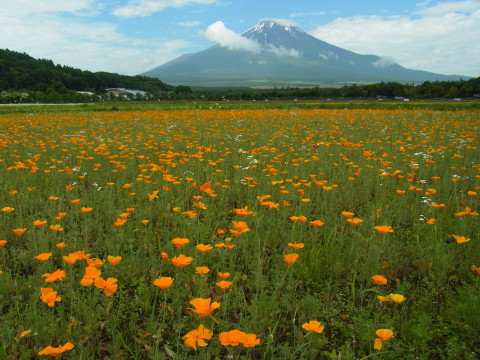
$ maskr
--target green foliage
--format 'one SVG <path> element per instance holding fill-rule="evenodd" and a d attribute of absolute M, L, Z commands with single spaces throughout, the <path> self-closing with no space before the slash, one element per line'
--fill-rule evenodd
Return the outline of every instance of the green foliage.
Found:
<path fill-rule="evenodd" d="M 105 72 L 95 72 L 85 71 L 66 66 L 56 65 L 50 60 L 42 59 L 35 59 L 24 53 L 20 53 L 0 48 L 0 91 L 30 91 L 29 98 L 18 102 L 71 102 L 98 101 L 98 96 L 79 95 L 76 91 L 89 91 L 99 95 L 104 94 L 106 88 L 127 88 L 145 91 L 158 97 L 160 92 L 174 90 L 173 86 L 168 85 L 157 79 L 144 76 L 128 76 Z M 4 99 L 0 96 L 0 102 L 12 102 L 13 99 Z"/>
<path fill-rule="evenodd" d="M 0 358 L 33 359 L 41 349 L 71 342 L 76 346 L 66 357 L 78 359 L 320 359 L 476 359 L 479 355 L 479 275 L 470 267 L 479 266 L 478 215 L 456 216 L 461 211 L 478 212 L 479 164 L 477 127 L 480 115 L 477 110 L 439 111 L 419 108 L 407 109 L 316 109 L 307 104 L 289 103 L 282 109 L 241 104 L 207 103 L 209 110 L 197 109 L 205 103 L 115 103 L 68 107 L 27 107 L 24 113 L 15 108 L 0 117 L 0 239 L 7 240 L 0 252 Z M 68 266 L 61 256 L 81 250 L 103 261 L 110 255 L 123 257 L 118 265 L 103 264 L 101 277 L 117 279 L 118 290 L 110 297 L 94 285 L 86 287 L 79 284 L 85 271 L 85 259 Z M 234 329 L 257 334 L 262 342 L 254 348 L 221 346 L 218 334 Z M 196 351 L 185 346 L 181 337 L 202 324 L 215 333 L 207 346 Z M 210 317 L 199 318 L 188 303 L 195 297 L 210 298 L 222 304 Z M 51 307 L 40 300 L 40 287 L 53 287 L 63 299 Z M 376 329 L 392 329 L 395 336 L 384 342 L 382 351 L 373 350 Z M 179 269 L 158 254 L 193 256 L 192 264 Z M 217 288 L 218 272 L 229 272 L 232 285 L 226 292 Z M 42 274 L 65 269 L 66 279 L 47 284 Z M 307 332 L 301 325 L 312 320 L 318 320 L 326 327 L 322 333 Z M 176 279 L 169 290 L 161 290 L 152 283 L 162 275 Z M 245 221 L 251 230 L 235 238 L 231 233 L 234 221 Z M 353 211 L 364 222 L 357 226 L 349 225 L 341 211 Z M 377 295 L 403 294 L 406 301 L 380 303 Z M 180 250 L 170 244 L 173 237 L 189 237 L 190 243 Z M 283 255 L 297 252 L 300 258 L 290 267 L 283 262 Z M 196 249 L 196 244 L 224 245 L 203 254 Z M 279 209 L 262 204 L 257 197 L 269 194 Z M 246 206 L 255 213 L 242 218 L 232 211 Z M 394 233 L 379 234 L 374 225 L 392 225 Z M 376 286 L 370 277 L 382 273 L 389 283 Z M 199 188 L 208 181 L 217 196 L 210 196 Z M 458 245 L 451 234 L 464 235 L 472 240 Z M 116 219 L 128 210 L 127 223 L 114 227 Z M 43 263 L 34 256 L 49 251 L 53 256 Z M 197 266 L 209 266 L 210 272 L 201 276 L 194 271 Z M 37 228 L 31 224 L 38 219 L 48 220 L 44 227 Z M 65 230 L 56 233 L 48 227 L 60 223 Z M 303 242 L 305 247 L 295 250 L 287 244 Z M 306 216 L 307 222 L 293 221 L 290 216 Z M 308 222 L 318 219 L 325 225 L 316 227 Z M 89 214 L 79 210 L 83 205 L 93 208 Z M 11 230 L 28 228 L 20 237 Z M 68 245 L 63 250 L 55 246 L 62 241 Z M 188 217 L 185 211 L 195 211 L 198 216 Z M 426 218 L 437 218 L 434 224 L 427 223 Z"/>

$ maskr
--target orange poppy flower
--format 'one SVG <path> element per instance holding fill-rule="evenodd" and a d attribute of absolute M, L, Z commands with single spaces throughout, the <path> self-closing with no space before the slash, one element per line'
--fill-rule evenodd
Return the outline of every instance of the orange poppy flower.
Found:
<path fill-rule="evenodd" d="M 253 347 L 260 344 L 260 339 L 259 337 L 258 339 L 256 334 L 245 334 L 245 338 L 243 342 L 243 346 L 247 348 L 248 347 Z"/>
<path fill-rule="evenodd" d="M 199 209 L 203 209 L 203 210 L 207 209 L 206 203 L 205 205 L 203 202 L 195 202 L 191 205 L 194 207 Z"/>
<path fill-rule="evenodd" d="M 254 215 L 255 213 L 255 212 L 248 210 L 248 206 L 243 207 L 245 208 L 235 209 L 233 210 L 236 216 L 244 217 L 248 215 Z"/>
<path fill-rule="evenodd" d="M 175 238 L 171 240 L 171 244 L 173 244 L 176 248 L 181 249 L 187 244 L 190 242 L 188 238 Z"/>
<path fill-rule="evenodd" d="M 71 253 L 67 255 L 62 257 L 65 262 L 69 265 L 73 265 L 79 258 L 77 254 L 78 253 Z"/>
<path fill-rule="evenodd" d="M 154 285 L 158 287 L 163 290 L 168 290 L 174 281 L 174 279 L 170 277 L 163 277 L 159 278 L 154 281 Z"/>
<path fill-rule="evenodd" d="M 42 253 L 34 257 L 38 260 L 43 262 L 49 259 L 52 255 L 52 253 Z"/>
<path fill-rule="evenodd" d="M 86 287 L 92 285 L 95 279 L 99 277 L 101 275 L 101 271 L 97 268 L 92 266 L 89 266 L 85 268 L 85 272 L 83 277 L 81 281 L 80 282 L 81 285 Z"/>
<path fill-rule="evenodd" d="M 390 226 L 375 226 L 374 229 L 378 231 L 381 234 L 393 233 L 394 231 L 392 227 Z"/>
<path fill-rule="evenodd" d="M 55 246 L 59 249 L 64 249 L 67 245 L 63 242 L 59 242 L 61 243 L 57 243 Z"/>
<path fill-rule="evenodd" d="M 58 213 L 58 216 L 54 218 L 58 221 L 60 220 L 68 213 L 64 212 L 62 212 Z"/>
<path fill-rule="evenodd" d="M 304 248 L 304 243 L 298 243 L 294 242 L 296 243 L 288 243 L 288 246 L 291 247 L 296 250 L 299 249 Z"/>
<path fill-rule="evenodd" d="M 227 332 L 223 332 L 219 334 L 219 339 L 222 345 L 227 346 L 237 346 L 244 343 L 246 339 L 246 334 L 243 332 L 235 329 Z"/>
<path fill-rule="evenodd" d="M 241 235 L 249 231 L 250 231 L 246 222 L 242 221 L 232 221 L 234 228 L 235 229 L 229 229 L 230 233 L 234 236 L 236 237 Z"/>
<path fill-rule="evenodd" d="M 383 346 L 383 341 L 385 341 L 389 339 L 393 336 L 393 331 L 389 329 L 378 329 L 377 331 L 376 329 L 376 334 L 378 337 L 379 338 L 375 338 L 374 345 L 374 349 L 377 350 L 381 350 Z"/>
<path fill-rule="evenodd" d="M 195 211 L 189 211 L 191 210 L 187 211 L 185 211 L 181 213 L 193 219 L 194 218 L 198 215 L 197 214 Z"/>
<path fill-rule="evenodd" d="M 299 256 L 299 255 L 295 253 L 292 253 L 284 255 L 284 262 L 289 266 L 296 262 Z"/>
<path fill-rule="evenodd" d="M 206 184 L 201 185 L 199 189 L 200 191 L 205 193 L 211 195 L 215 192 L 213 191 L 215 190 L 211 189 L 211 185 L 210 182 L 204 183 Z"/>
<path fill-rule="evenodd" d="M 218 275 L 222 280 L 226 280 L 231 274 L 227 272 L 223 273 L 224 272 L 219 272 L 217 273 Z"/>
<path fill-rule="evenodd" d="M 308 220 L 307 217 L 303 216 L 290 216 L 289 219 L 294 222 L 306 222 Z"/>
<path fill-rule="evenodd" d="M 214 310 L 219 308 L 220 307 L 220 303 L 216 302 L 211 303 L 211 299 L 209 298 L 206 299 L 202 298 L 196 298 L 192 300 L 191 299 L 190 304 L 194 306 L 194 310 L 193 308 L 189 308 L 187 309 L 191 310 L 196 313 L 199 317 L 203 318 L 209 316 Z"/>
<path fill-rule="evenodd" d="M 86 214 L 92 211 L 92 208 L 87 207 L 83 207 L 80 209 L 82 213 Z"/>
<path fill-rule="evenodd" d="M 208 274 L 207 273 L 211 270 L 208 267 L 202 266 L 200 267 L 196 267 L 196 273 L 202 275 Z"/>
<path fill-rule="evenodd" d="M 103 289 L 106 296 L 110 296 L 114 294 L 116 291 L 118 287 L 117 283 L 116 285 L 117 279 L 113 278 L 107 278 L 105 281 L 102 277 L 97 277 L 94 282 L 94 285 L 98 288 Z"/>
<path fill-rule="evenodd" d="M 45 225 L 48 222 L 45 220 L 36 220 L 33 222 L 33 226 L 37 227 L 38 228 L 39 228 Z"/>
<path fill-rule="evenodd" d="M 55 232 L 65 231 L 64 230 L 61 226 L 62 225 L 57 224 L 55 225 L 50 225 L 50 229 Z"/>
<path fill-rule="evenodd" d="M 118 217 L 120 218 L 117 218 L 114 224 L 114 226 L 120 226 L 124 225 L 127 221 L 127 220 L 128 219 L 124 218 Z"/>
<path fill-rule="evenodd" d="M 4 247 L 6 245 L 7 241 L 8 240 L 0 240 L 0 247 Z"/>
<path fill-rule="evenodd" d="M 104 261 L 100 259 L 96 258 L 94 258 L 86 257 L 85 259 L 88 265 L 88 266 L 93 267 L 100 268 L 104 265 Z"/>
<path fill-rule="evenodd" d="M 467 242 L 471 240 L 470 238 L 466 238 L 465 236 L 461 236 L 452 234 L 452 237 L 455 239 L 458 244 Z"/>
<path fill-rule="evenodd" d="M 319 227 L 323 226 L 324 224 L 324 222 L 320 220 L 314 220 L 309 222 L 312 226 Z"/>
<path fill-rule="evenodd" d="M 213 247 L 211 245 L 207 244 L 208 245 L 203 244 L 199 244 L 197 245 L 196 246 L 197 250 L 199 250 L 199 251 L 204 253 L 209 251 L 213 249 Z"/>
<path fill-rule="evenodd" d="M 75 200 L 71 200 L 70 202 L 75 205 L 79 204 L 81 200 L 82 199 L 73 199 Z"/>
<path fill-rule="evenodd" d="M 53 282 L 57 280 L 63 281 L 66 276 L 66 274 L 64 270 L 60 270 L 60 269 L 56 271 L 50 274 L 51 273 L 46 273 L 42 275 L 42 277 L 46 277 L 45 282 L 48 283 Z"/>
<path fill-rule="evenodd" d="M 163 262 L 164 262 L 168 261 L 169 257 L 168 253 L 167 253 L 163 251 L 162 250 L 159 255 L 162 261 Z"/>
<path fill-rule="evenodd" d="M 358 218 L 348 218 L 345 220 L 351 224 L 351 225 L 356 226 L 362 223 L 363 221 L 362 219 Z"/>
<path fill-rule="evenodd" d="M 318 333 L 322 333 L 324 329 L 324 326 L 321 326 L 321 323 L 315 320 L 312 320 L 307 323 L 304 323 L 302 326 L 304 329 L 309 331 Z"/>
<path fill-rule="evenodd" d="M 184 267 L 190 264 L 193 260 L 193 258 L 191 257 L 186 257 L 185 255 L 181 254 L 178 256 L 174 257 L 171 259 L 171 263 L 175 266 L 180 267 Z"/>
<path fill-rule="evenodd" d="M 389 339 L 393 336 L 393 331 L 389 329 L 379 329 L 377 330 L 376 331 L 376 335 L 384 341 L 388 340 Z"/>
<path fill-rule="evenodd" d="M 185 335 L 181 339 L 184 340 L 184 344 L 189 347 L 194 348 L 192 349 L 197 350 L 197 346 L 204 347 L 208 345 L 205 341 L 205 340 L 209 340 L 212 338 L 213 334 L 210 330 L 206 328 L 203 325 L 199 325 L 198 329 L 190 331 Z"/>
<path fill-rule="evenodd" d="M 119 264 L 121 262 L 122 258 L 121 256 L 110 256 L 110 254 L 107 258 L 108 261 L 111 266 L 115 266 Z"/>
<path fill-rule="evenodd" d="M 151 201 L 152 201 L 158 198 L 158 196 L 159 190 L 156 190 L 154 191 L 150 194 L 151 193 L 147 194 L 150 202 Z"/>
<path fill-rule="evenodd" d="M 343 216 L 347 219 L 352 218 L 354 215 L 355 217 L 355 213 L 347 211 L 343 211 L 341 212 L 342 216 Z"/>
<path fill-rule="evenodd" d="M 6 213 L 9 213 L 14 211 L 15 209 L 12 207 L 3 207 L 1 210 Z"/>
<path fill-rule="evenodd" d="M 22 236 L 27 230 L 27 228 L 18 228 L 11 231 L 16 234 L 18 236 Z"/>
<path fill-rule="evenodd" d="M 387 283 L 387 279 L 381 275 L 375 275 L 371 277 L 377 286 L 378 285 L 386 285 Z"/>
<path fill-rule="evenodd" d="M 216 283 L 216 287 L 217 286 L 223 291 L 227 290 L 233 283 L 231 281 L 227 281 L 223 280 L 221 281 Z"/>
<path fill-rule="evenodd" d="M 64 346 L 56 347 L 48 346 L 38 352 L 38 355 L 49 355 L 55 357 L 59 356 L 63 353 L 71 350 L 76 347 L 72 344 L 73 343 L 68 342 L 63 345 Z"/>
<path fill-rule="evenodd" d="M 53 307 L 55 304 L 55 302 L 57 302 L 61 301 L 61 297 L 57 297 L 57 292 L 52 289 L 54 288 L 41 288 L 41 294 L 40 299 L 48 305 L 49 307 Z"/>

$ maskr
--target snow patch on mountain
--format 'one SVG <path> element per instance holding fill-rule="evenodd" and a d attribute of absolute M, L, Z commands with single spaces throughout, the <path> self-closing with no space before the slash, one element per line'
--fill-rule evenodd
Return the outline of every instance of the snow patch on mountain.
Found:
<path fill-rule="evenodd" d="M 273 27 L 275 24 L 286 27 L 291 27 L 300 28 L 300 25 L 296 22 L 284 19 L 274 18 L 264 18 L 259 21 L 259 24 L 268 24 L 268 26 Z"/>
<path fill-rule="evenodd" d="M 324 60 L 339 60 L 339 57 L 337 53 L 328 51 L 326 52 L 320 52 L 318 55 Z"/>

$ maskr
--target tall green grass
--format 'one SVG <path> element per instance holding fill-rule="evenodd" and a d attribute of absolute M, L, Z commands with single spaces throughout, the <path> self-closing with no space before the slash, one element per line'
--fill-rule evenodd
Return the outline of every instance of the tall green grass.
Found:
<path fill-rule="evenodd" d="M 471 265 L 480 266 L 479 221 L 480 159 L 478 155 L 479 114 L 475 111 L 308 109 L 189 109 L 182 110 L 45 112 L 3 115 L 0 119 L 0 208 L 15 208 L 10 212 L 0 211 L 0 238 L 8 241 L 0 250 L 0 356 L 11 359 L 35 359 L 42 348 L 72 343 L 76 347 L 61 356 L 79 359 L 418 359 L 477 359 L 480 352 L 479 276 Z M 110 255 L 123 257 L 118 265 L 103 264 L 102 277 L 117 278 L 118 290 L 108 298 L 101 289 L 79 285 L 87 262 L 80 260 L 70 267 L 61 256 L 80 250 L 104 261 Z M 234 329 L 256 334 L 262 342 L 253 348 L 220 345 L 219 334 Z M 215 333 L 208 345 L 195 351 L 183 344 L 182 337 L 202 324 Z M 190 300 L 199 297 L 222 303 L 211 317 L 200 318 L 190 310 Z M 51 308 L 39 299 L 41 287 L 53 287 L 62 299 Z M 394 337 L 384 342 L 381 352 L 373 349 L 376 329 L 393 329 Z M 193 257 L 193 263 L 180 269 L 159 256 L 164 251 L 171 258 L 180 254 Z M 216 272 L 231 272 L 232 287 L 222 292 L 215 284 L 220 280 Z M 60 269 L 66 270 L 66 280 L 46 284 L 42 275 Z M 159 290 L 152 282 L 163 275 L 175 278 L 170 290 Z M 320 334 L 306 331 L 301 325 L 312 320 L 319 320 L 326 329 Z M 232 236 L 233 221 L 245 221 L 251 230 L 237 237 Z M 400 294 L 407 298 L 403 303 L 379 302 L 377 295 Z M 364 221 L 356 227 L 346 221 L 341 211 L 353 212 Z M 174 237 L 188 237 L 190 243 L 181 250 L 170 244 Z M 226 244 L 201 254 L 195 244 Z M 297 252 L 300 258 L 289 267 L 283 260 L 285 254 Z M 232 211 L 246 206 L 256 214 L 241 218 Z M 373 228 L 378 225 L 391 225 L 394 231 L 383 236 Z M 387 277 L 388 285 L 375 285 L 371 277 L 377 274 Z M 132 207 L 123 226 L 113 226 L 117 218 Z M 200 186 L 209 181 L 216 197 L 200 191 Z M 34 258 L 37 254 L 51 252 L 53 256 L 43 263 Z M 203 276 L 195 273 L 197 266 L 208 266 L 211 272 Z M 266 195 L 278 208 L 271 208 L 257 198 Z M 35 220 L 47 220 L 48 224 L 38 229 L 32 225 Z M 452 235 L 467 236 L 469 242 L 457 243 Z M 304 249 L 293 250 L 288 243 L 305 243 Z M 291 221 L 291 216 L 307 216 L 307 222 Z M 48 226 L 60 224 L 65 231 L 53 232 Z M 18 228 L 28 229 L 19 237 L 11 231 Z M 159 196 L 150 202 L 148 195 L 157 190 Z M 81 213 L 81 206 L 93 208 L 89 214 Z M 325 225 L 313 227 L 312 220 L 321 220 Z M 62 241 L 68 245 L 62 250 L 55 246 Z M 186 216 L 185 211 L 196 211 L 196 217 Z M 201 200 L 207 209 L 193 206 Z M 67 214 L 59 220 L 55 219 L 61 211 Z"/>

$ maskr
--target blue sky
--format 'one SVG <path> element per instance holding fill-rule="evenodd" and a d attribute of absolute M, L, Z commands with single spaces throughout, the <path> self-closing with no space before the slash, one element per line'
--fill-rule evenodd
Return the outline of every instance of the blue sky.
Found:
<path fill-rule="evenodd" d="M 93 71 L 106 71 L 132 75 L 144 72 L 186 53 L 200 51 L 212 45 L 224 36 L 223 32 L 240 34 L 264 18 L 271 18 L 291 22 L 319 39 L 358 53 L 391 57 L 402 66 L 445 74 L 456 74 L 476 77 L 480 75 L 480 0 L 421 1 L 407 0 L 348 0 L 325 1 L 298 0 L 282 1 L 244 0 L 0 0 L 0 48 L 23 52 L 37 58 L 52 59 L 55 63 Z M 220 21 L 224 26 L 216 26 L 214 34 L 211 25 Z"/>

